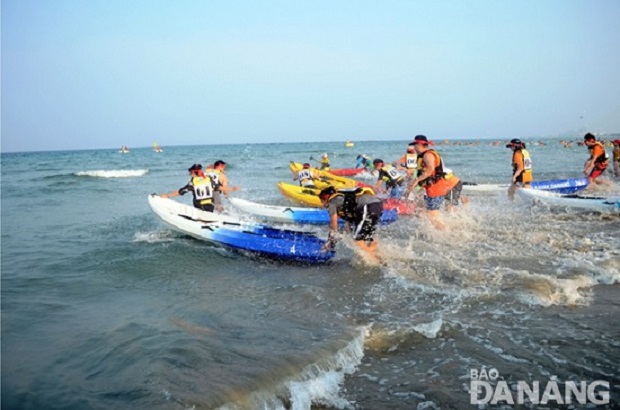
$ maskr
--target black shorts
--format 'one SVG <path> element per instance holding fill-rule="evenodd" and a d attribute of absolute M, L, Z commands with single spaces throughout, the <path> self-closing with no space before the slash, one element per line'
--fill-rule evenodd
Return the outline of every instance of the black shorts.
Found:
<path fill-rule="evenodd" d="M 205 204 L 194 203 L 194 206 L 199 209 L 208 212 L 214 212 L 215 207 L 213 203 Z"/>
<path fill-rule="evenodd" d="M 373 240 L 372 237 L 376 229 L 376 227 L 382 214 L 383 208 L 382 202 L 376 202 L 364 206 L 358 210 L 355 232 L 355 240 L 358 241 L 364 240 L 369 242 Z"/>
<path fill-rule="evenodd" d="M 463 185 L 462 181 L 460 181 L 444 196 L 445 204 L 448 205 L 452 205 L 456 206 L 459 205 L 459 201 L 461 196 L 461 192 L 463 187 Z"/>

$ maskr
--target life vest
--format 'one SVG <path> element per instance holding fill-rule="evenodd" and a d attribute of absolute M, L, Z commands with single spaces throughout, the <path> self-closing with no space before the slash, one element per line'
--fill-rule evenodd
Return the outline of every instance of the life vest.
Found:
<path fill-rule="evenodd" d="M 194 200 L 201 205 L 209 204 L 212 203 L 213 194 L 213 190 L 212 180 L 208 176 L 202 177 L 198 177 L 194 176 L 196 177 L 192 177 L 191 182 L 193 189 Z"/>
<path fill-rule="evenodd" d="M 220 181 L 220 177 L 221 171 L 219 170 L 211 169 L 207 174 L 207 176 L 211 179 L 214 189 L 217 189 L 222 185 Z"/>
<path fill-rule="evenodd" d="M 382 169 L 379 174 L 379 179 L 385 182 L 389 188 L 399 185 L 403 182 L 403 178 L 396 168 L 391 165 L 384 165 Z"/>
<path fill-rule="evenodd" d="M 359 188 L 340 189 L 336 191 L 336 193 L 329 198 L 329 201 L 339 196 L 343 196 L 344 198 L 343 206 L 337 210 L 337 215 L 346 221 L 355 221 L 357 214 L 357 197 L 367 194 L 374 195 L 374 191 L 370 188 L 366 187 L 357 187 Z"/>
<path fill-rule="evenodd" d="M 523 149 L 516 150 L 513 155 L 513 175 L 518 170 L 518 165 L 515 161 L 515 154 L 520 151 L 523 157 L 523 171 L 519 177 L 522 182 L 532 182 L 532 162 L 531 157 L 529 153 L 526 149 L 522 148 Z"/>
<path fill-rule="evenodd" d="M 298 172 L 298 177 L 300 185 L 301 186 L 312 186 L 314 185 L 314 181 L 311 170 L 309 169 L 304 169 L 306 168 L 302 169 Z"/>
<path fill-rule="evenodd" d="M 424 155 L 428 152 L 432 153 L 435 157 L 436 161 L 435 162 L 436 165 L 430 176 L 421 182 L 421 186 L 429 186 L 437 182 L 445 177 L 445 173 L 443 167 L 443 163 L 441 157 L 435 150 L 430 149 L 425 151 L 423 155 L 419 156 L 418 161 L 418 169 L 422 171 L 424 170 L 426 166 L 423 160 Z"/>
<path fill-rule="evenodd" d="M 604 170 L 606 169 L 609 161 L 609 158 L 602 143 L 598 141 L 596 141 L 594 146 L 588 148 L 591 152 L 591 158 L 594 158 L 594 169 Z M 597 150 L 597 146 L 599 149 Z"/>
<path fill-rule="evenodd" d="M 325 170 L 328 171 L 330 167 L 330 162 L 329 158 L 322 158 L 321 163 L 321 170 Z"/>
<path fill-rule="evenodd" d="M 407 153 L 405 156 L 405 164 L 404 162 L 405 167 L 409 170 L 414 170 L 418 168 L 418 158 L 417 154 L 413 153 Z"/>

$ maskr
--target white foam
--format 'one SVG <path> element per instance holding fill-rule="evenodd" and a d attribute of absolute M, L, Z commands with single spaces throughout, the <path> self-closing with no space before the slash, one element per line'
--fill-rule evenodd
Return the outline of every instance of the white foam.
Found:
<path fill-rule="evenodd" d="M 314 404 L 340 409 L 353 407 L 351 403 L 340 396 L 340 390 L 346 375 L 354 373 L 361 362 L 364 355 L 364 341 L 367 328 L 359 328 L 359 333 L 349 344 L 331 356 L 320 360 L 305 367 L 295 379 L 283 383 L 272 392 L 260 391 L 254 392 L 246 399 L 244 403 L 252 403 L 252 408 L 258 408 L 281 409 L 290 408 L 294 410 L 309 410 Z M 240 409 L 239 405 L 232 402 L 220 407 L 219 410 Z"/>
<path fill-rule="evenodd" d="M 433 339 L 436 338 L 443 324 L 443 318 L 438 318 L 432 322 L 415 325 L 413 327 L 414 330 L 429 339 Z"/>
<path fill-rule="evenodd" d="M 135 170 L 100 170 L 84 171 L 80 171 L 75 173 L 76 176 L 84 176 L 102 178 L 120 178 L 137 177 L 142 176 L 148 173 L 150 171 L 147 169 L 139 169 Z"/>
<path fill-rule="evenodd" d="M 323 363 L 316 363 L 306 367 L 299 379 L 289 383 L 288 387 L 291 395 L 292 410 L 309 409 L 313 403 L 342 409 L 350 406 L 350 403 L 339 395 L 345 375 L 354 373 L 363 358 L 364 338 L 366 329 L 362 327 L 358 336 L 348 345 Z"/>
<path fill-rule="evenodd" d="M 134 238 L 133 242 L 139 242 L 154 243 L 167 242 L 171 240 L 170 238 L 169 231 L 155 231 L 153 232 L 137 232 L 134 234 Z"/>

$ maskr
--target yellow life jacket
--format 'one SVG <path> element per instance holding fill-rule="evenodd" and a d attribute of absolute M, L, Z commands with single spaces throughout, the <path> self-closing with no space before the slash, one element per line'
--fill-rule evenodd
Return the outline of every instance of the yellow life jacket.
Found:
<path fill-rule="evenodd" d="M 531 157 L 529 153 L 526 149 L 523 148 L 514 152 L 520 151 L 523 156 L 523 171 L 520 176 L 522 182 L 532 182 L 532 162 Z M 513 174 L 518 169 L 518 165 L 513 161 Z M 514 159 L 514 154 L 513 157 Z"/>
<path fill-rule="evenodd" d="M 213 193 L 213 186 L 211 178 L 208 176 L 203 177 L 193 176 L 191 182 L 194 189 L 193 190 L 194 200 L 201 205 L 209 204 L 212 203 Z"/>

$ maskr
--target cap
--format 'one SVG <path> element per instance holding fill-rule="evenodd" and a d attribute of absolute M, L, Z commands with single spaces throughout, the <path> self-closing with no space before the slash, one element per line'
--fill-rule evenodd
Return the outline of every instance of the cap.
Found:
<path fill-rule="evenodd" d="M 418 135 L 414 137 L 413 145 L 419 144 L 426 145 L 435 145 L 431 142 L 433 141 L 428 141 L 427 137 L 423 135 Z"/>
<path fill-rule="evenodd" d="M 594 140 L 596 139 L 594 135 L 592 133 L 588 133 L 584 135 L 584 140 Z"/>
<path fill-rule="evenodd" d="M 620 139 L 615 139 L 617 140 L 613 140 L 612 143 L 616 145 L 620 145 Z"/>
<path fill-rule="evenodd" d="M 310 164 L 309 163 L 305 163 L 301 166 L 303 166 L 303 168 L 309 168 L 310 166 Z"/>
<path fill-rule="evenodd" d="M 336 191 L 334 187 L 332 186 L 328 186 L 320 191 L 319 195 L 318 195 L 321 200 L 327 199 L 336 193 Z"/>
<path fill-rule="evenodd" d="M 374 165 L 381 163 L 383 163 L 385 162 L 381 159 L 374 159 L 373 162 Z"/>
<path fill-rule="evenodd" d="M 408 144 L 407 150 L 408 152 L 410 151 L 414 151 L 415 149 L 415 144 L 416 143 L 412 142 Z"/>
<path fill-rule="evenodd" d="M 197 171 L 202 169 L 202 165 L 200 164 L 194 164 L 187 170 L 190 172 L 192 172 Z"/>
<path fill-rule="evenodd" d="M 523 144 L 521 140 L 519 139 L 512 139 L 509 144 L 506 144 L 506 148 L 510 148 L 514 146 L 522 146 Z"/>
<path fill-rule="evenodd" d="M 322 158 L 327 158 L 328 157 L 327 153 L 323 153 L 322 156 Z"/>

